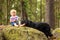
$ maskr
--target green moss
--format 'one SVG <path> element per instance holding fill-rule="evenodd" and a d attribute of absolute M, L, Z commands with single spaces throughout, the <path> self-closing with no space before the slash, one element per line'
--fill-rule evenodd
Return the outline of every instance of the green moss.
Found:
<path fill-rule="evenodd" d="M 56 36 L 56 40 L 60 40 L 60 28 L 57 28 L 54 30 L 53 31 L 54 36 Z"/>
<path fill-rule="evenodd" d="M 47 40 L 46 36 L 44 35 L 45 34 L 35 29 L 26 27 L 6 27 L 3 29 L 3 33 L 5 34 L 3 34 L 6 40 Z"/>
<path fill-rule="evenodd" d="M 0 40 L 3 40 L 2 33 L 0 30 Z"/>

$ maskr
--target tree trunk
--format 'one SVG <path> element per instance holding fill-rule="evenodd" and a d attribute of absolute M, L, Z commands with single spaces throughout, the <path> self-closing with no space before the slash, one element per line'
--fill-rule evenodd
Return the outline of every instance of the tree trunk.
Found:
<path fill-rule="evenodd" d="M 42 0 L 40 2 L 40 22 L 42 22 Z"/>
<path fill-rule="evenodd" d="M 3 0 L 0 0 L 0 25 L 2 25 L 2 4 Z"/>
<path fill-rule="evenodd" d="M 21 1 L 21 7 L 22 11 L 21 9 L 22 15 L 21 14 L 22 20 L 27 19 L 28 19 L 25 7 L 24 3 L 26 3 L 22 0 Z"/>
<path fill-rule="evenodd" d="M 46 0 L 46 9 L 45 20 L 54 30 L 55 24 L 55 20 L 54 9 L 54 0 Z"/>
<path fill-rule="evenodd" d="M 2 13 L 1 15 L 2 11 L 2 5 L 0 3 L 0 26 L 2 23 Z"/>

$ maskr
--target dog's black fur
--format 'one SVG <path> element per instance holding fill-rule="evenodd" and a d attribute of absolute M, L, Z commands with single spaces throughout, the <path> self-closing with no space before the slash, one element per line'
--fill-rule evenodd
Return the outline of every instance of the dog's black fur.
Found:
<path fill-rule="evenodd" d="M 25 22 L 25 26 L 33 28 L 43 32 L 46 36 L 47 38 L 53 36 L 53 34 L 52 34 L 50 29 L 51 29 L 49 25 L 50 24 L 45 23 L 35 22 L 33 22 L 29 20 L 23 20 L 22 19 L 21 24 L 24 24 Z"/>

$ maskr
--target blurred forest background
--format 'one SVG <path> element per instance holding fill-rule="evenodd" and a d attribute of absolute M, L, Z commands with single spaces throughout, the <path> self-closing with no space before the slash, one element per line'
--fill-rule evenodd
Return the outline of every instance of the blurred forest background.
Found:
<path fill-rule="evenodd" d="M 52 27 L 53 28 L 60 27 L 59 23 L 60 25 L 60 0 L 0 0 L 0 25 L 6 25 L 11 23 L 9 23 L 10 13 L 11 8 L 12 9 L 16 9 L 17 11 L 17 15 L 23 19 L 27 19 L 31 20 L 35 22 L 45 22 L 49 23 Z"/>

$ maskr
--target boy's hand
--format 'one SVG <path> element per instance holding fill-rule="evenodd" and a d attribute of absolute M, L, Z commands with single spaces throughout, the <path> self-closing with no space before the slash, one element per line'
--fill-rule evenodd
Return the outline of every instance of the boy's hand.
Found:
<path fill-rule="evenodd" d="M 16 20 L 13 21 L 16 22 Z"/>

